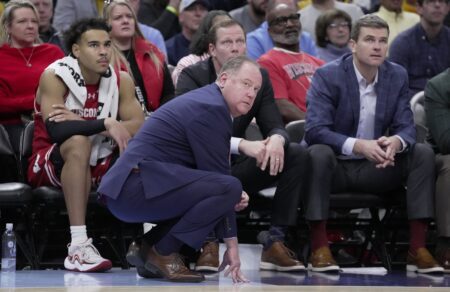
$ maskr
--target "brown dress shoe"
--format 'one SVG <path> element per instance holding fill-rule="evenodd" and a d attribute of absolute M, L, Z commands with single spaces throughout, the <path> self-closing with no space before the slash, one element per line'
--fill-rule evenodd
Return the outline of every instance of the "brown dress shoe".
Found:
<path fill-rule="evenodd" d="M 416 254 L 415 256 L 408 252 L 406 269 L 411 272 L 426 273 L 442 273 L 444 269 L 442 268 L 429 252 L 426 248 L 420 248 L 416 250 Z"/>
<path fill-rule="evenodd" d="M 285 246 L 283 242 L 279 241 L 275 241 L 267 250 L 263 250 L 261 255 L 260 270 L 268 270 L 283 271 L 287 272 L 304 271 L 305 267 L 302 262 L 298 261 L 294 252 L 289 249 Z"/>
<path fill-rule="evenodd" d="M 170 281 L 177 282 L 200 282 L 205 280 L 205 278 L 202 274 L 194 272 L 188 269 L 180 257 L 178 253 L 173 253 L 167 256 L 159 255 L 153 246 L 149 251 L 147 255 L 147 260 L 145 264 L 145 269 L 146 269 L 154 274 L 162 275 L 165 278 Z"/>
<path fill-rule="evenodd" d="M 441 265 L 443 268 L 445 273 L 450 273 L 450 247 L 445 247 L 447 248 L 437 248 L 435 253 L 435 257 L 439 265 Z"/>
<path fill-rule="evenodd" d="M 320 248 L 319 248 L 311 254 L 309 261 L 308 268 L 309 269 L 315 272 L 336 272 L 340 269 L 333 257 L 329 248 L 329 247 L 325 246 Z"/>
<path fill-rule="evenodd" d="M 140 245 L 134 241 L 130 244 L 126 255 L 126 259 L 130 265 L 132 265 L 136 267 L 137 273 L 140 277 L 147 278 L 160 278 L 163 276 L 156 274 L 155 274 L 145 269 L 144 264 L 145 266 L 145 256 L 148 252 L 149 246 L 143 241 L 144 242 Z"/>
<path fill-rule="evenodd" d="M 219 243 L 217 242 L 207 242 L 202 248 L 201 253 L 196 263 L 195 269 L 196 271 L 207 272 L 218 272 L 219 268 Z"/>

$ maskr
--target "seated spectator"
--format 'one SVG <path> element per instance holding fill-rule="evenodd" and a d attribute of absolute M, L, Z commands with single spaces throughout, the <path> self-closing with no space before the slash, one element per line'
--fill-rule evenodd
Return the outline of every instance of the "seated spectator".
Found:
<path fill-rule="evenodd" d="M 126 71 L 128 66 L 135 83 L 135 90 L 136 96 L 143 110 L 147 115 L 159 108 L 159 106 L 171 99 L 174 95 L 174 89 L 169 70 L 165 62 L 165 58 L 159 49 L 151 43 L 144 39 L 139 26 L 135 15 L 128 1 L 124 0 L 116 0 L 105 6 L 103 14 L 105 19 L 111 27 L 111 31 L 110 35 L 112 40 L 125 57 L 128 64 L 120 64 L 121 69 Z"/>
<path fill-rule="evenodd" d="M 258 63 L 267 70 L 273 87 L 275 100 L 285 123 L 297 120 L 304 119 L 306 114 L 306 97 L 307 91 L 310 85 L 310 80 L 318 67 L 324 64 L 324 62 L 301 51 L 300 45 L 298 39 L 301 29 L 301 25 L 299 19 L 300 15 L 293 9 L 285 4 L 279 4 L 267 15 L 267 19 L 269 26 L 269 33 L 275 45 L 275 47 L 258 59 Z"/>
<path fill-rule="evenodd" d="M 449 193 L 450 187 L 450 178 L 449 174 L 450 164 L 450 84 L 450 68 L 431 79 L 427 84 L 425 90 L 425 106 L 427 125 L 430 135 L 429 141 L 434 147 L 436 154 L 436 167 L 437 175 L 435 201 L 436 219 L 438 238 L 435 254 L 438 263 L 442 265 L 446 272 L 450 272 L 450 214 L 449 210 L 450 202 L 450 197 Z"/>
<path fill-rule="evenodd" d="M 389 26 L 389 46 L 398 34 L 408 29 L 418 23 L 420 19 L 418 15 L 414 13 L 408 12 L 402 10 L 402 1 L 394 0 L 381 0 L 381 4 L 379 10 L 375 14 L 387 22 Z"/>
<path fill-rule="evenodd" d="M 285 242 L 288 228 L 297 224 L 298 209 L 302 192 L 302 187 L 307 178 L 306 172 L 309 168 L 309 159 L 305 150 L 297 143 L 289 143 L 289 139 L 273 97 L 273 91 L 269 77 L 265 69 L 261 69 L 262 79 L 262 86 L 257 95 L 251 110 L 246 114 L 233 120 L 233 128 L 231 146 L 231 167 L 232 175 L 239 178 L 245 191 L 250 194 L 256 194 L 258 191 L 277 183 L 277 188 L 272 202 L 271 219 L 271 224 L 268 231 L 264 231 L 259 237 L 264 247 L 261 256 L 260 268 L 266 270 L 289 271 L 298 271 L 305 270 L 304 266 L 288 248 Z M 180 75 L 175 93 L 179 95 L 214 82 L 223 65 L 231 58 L 244 55 L 246 49 L 245 34 L 241 25 L 232 19 L 216 23 L 209 32 L 209 59 L 185 68 Z M 211 235 L 208 239 L 196 264 L 196 270 L 207 271 L 217 271 L 219 266 L 218 243 L 215 236 Z M 244 139 L 245 131 L 254 118 L 262 133 L 264 140 L 250 141 Z"/>
<path fill-rule="evenodd" d="M 139 21 L 160 31 L 165 41 L 169 39 L 180 32 L 181 28 L 178 19 L 179 7 L 181 0 L 140 0 L 139 11 L 137 14 Z"/>
<path fill-rule="evenodd" d="M 18 153 L 20 136 L 23 129 L 23 125 L 22 118 L 30 120 L 32 111 L 36 88 L 38 84 L 40 76 L 47 66 L 64 55 L 60 48 L 51 44 L 39 44 L 38 31 L 38 23 L 39 17 L 38 12 L 33 4 L 28 1 L 18 0 L 14 0 L 6 4 L 4 12 L 1 17 L 0 44 L 0 123 L 5 127 L 9 134 L 12 145 L 16 153 Z"/>
<path fill-rule="evenodd" d="M 302 25 L 303 30 L 311 34 L 311 35 L 315 41 L 317 37 L 315 28 L 317 19 L 320 15 L 329 10 L 333 9 L 337 9 L 346 12 L 351 18 L 353 23 L 360 18 L 363 14 L 361 8 L 356 5 L 352 3 L 344 3 L 339 1 L 333 0 L 312 0 L 311 4 L 300 10 L 301 16 L 300 20 Z"/>
<path fill-rule="evenodd" d="M 325 12 L 319 16 L 316 23 L 317 51 L 317 57 L 326 62 L 329 62 L 339 58 L 343 55 L 351 52 L 349 46 L 351 26 L 351 17 L 345 12 L 337 9 L 333 9 Z"/>
<path fill-rule="evenodd" d="M 418 92 L 423 91 L 428 80 L 450 67 L 450 29 L 443 24 L 444 19 L 450 9 L 449 0 L 418 0 L 417 10 L 420 16 L 420 22 L 411 28 L 399 34 L 390 47 L 389 60 L 401 65 L 407 70 L 409 78 L 409 96 L 411 97 Z"/>
<path fill-rule="evenodd" d="M 208 11 L 207 2 L 195 0 L 181 0 L 179 11 L 179 22 L 181 26 L 181 32 L 166 41 L 166 46 L 168 54 L 168 64 L 175 66 L 181 58 L 189 54 L 189 45 L 193 35 L 197 31 L 202 20 L 206 15 Z"/>
<path fill-rule="evenodd" d="M 215 229 L 227 246 L 223 259 L 222 267 L 229 265 L 225 274 L 230 272 L 233 282 L 247 282 L 240 269 L 235 212 L 244 209 L 248 203 L 248 195 L 242 191 L 242 185 L 238 180 L 230 175 L 229 152 L 232 123 L 232 119 L 247 113 L 251 108 L 261 84 L 261 76 L 257 63 L 241 57 L 228 62 L 219 74 L 215 83 L 185 94 L 165 105 L 147 120 L 115 165 L 105 176 L 98 190 L 105 197 L 108 208 L 118 218 L 127 222 L 158 222 L 156 229 L 165 229 L 161 237 L 144 252 L 145 260 L 144 269 L 168 280 L 178 282 L 199 282 L 206 279 L 202 274 L 190 270 L 185 266 L 178 253 L 183 244 L 199 250 L 208 233 Z M 170 224 L 166 222 L 171 220 L 176 222 Z"/>
<path fill-rule="evenodd" d="M 63 264 L 67 270 L 83 272 L 105 271 L 111 268 L 111 262 L 101 256 L 93 244 L 92 239 L 87 237 L 86 224 L 86 210 L 91 186 L 98 184 L 104 174 L 127 145 L 128 141 L 141 125 L 144 120 L 144 116 L 134 95 L 134 83 L 126 72 L 116 72 L 110 64 L 111 52 L 110 28 L 105 22 L 97 19 L 85 19 L 75 23 L 64 35 L 65 46 L 70 49 L 70 55 L 54 62 L 43 73 L 36 92 L 32 156 L 29 160 L 28 177 L 30 184 L 35 187 L 47 185 L 62 188 L 66 204 L 70 224 L 71 242 L 68 246 L 68 255 Z"/>
<path fill-rule="evenodd" d="M 68 29 L 72 24 L 81 19 L 86 18 L 94 18 L 99 16 L 99 10 L 96 4 L 96 1 L 88 0 L 58 0 L 56 3 L 53 21 L 53 27 L 58 31 L 62 33 Z M 70 52 L 70 47 L 66 49 Z M 112 0 L 107 0 L 104 2 L 108 2 Z"/>
<path fill-rule="evenodd" d="M 193 36 L 192 40 L 189 47 L 191 54 L 188 55 L 180 59 L 172 73 L 172 79 L 175 86 L 176 86 L 179 74 L 181 73 L 184 68 L 194 64 L 200 61 L 207 60 L 210 56 L 208 52 L 209 46 L 209 42 L 207 38 L 208 33 L 209 29 L 217 23 L 224 20 L 231 18 L 229 14 L 222 10 L 213 10 L 208 12 L 208 13 L 200 25 L 199 28 Z"/>
<path fill-rule="evenodd" d="M 43 42 L 55 44 L 63 50 L 64 50 L 60 37 L 60 33 L 56 31 L 56 29 L 52 27 L 53 7 L 53 0 L 31 0 L 31 1 L 39 12 L 39 37 Z"/>
<path fill-rule="evenodd" d="M 139 28 L 142 33 L 143 37 L 153 44 L 158 47 L 158 48 L 165 56 L 167 59 L 167 52 L 164 39 L 160 31 L 154 28 L 139 22 L 138 23 Z M 140 4 L 140 0 L 128 0 L 129 4 L 132 8 L 136 16 L 139 12 Z"/>
<path fill-rule="evenodd" d="M 235 9 L 230 12 L 231 17 L 237 21 L 243 26 L 246 33 L 248 33 L 254 30 L 260 26 L 265 20 L 265 16 L 267 0 L 248 0 L 247 2 L 248 4 L 242 7 Z"/>
<path fill-rule="evenodd" d="M 256 60 L 262 55 L 267 52 L 274 47 L 274 45 L 268 31 L 268 24 L 265 20 L 260 27 L 253 31 L 247 34 L 247 56 L 252 59 Z M 302 50 L 312 56 L 316 56 L 316 50 L 315 41 L 311 37 L 311 36 L 308 32 L 302 31 L 299 37 L 299 41 L 302 45 Z M 272 8 L 279 4 L 285 4 L 295 9 L 296 5 L 295 0 L 268 0 L 267 6 L 266 17 Z"/>
<path fill-rule="evenodd" d="M 405 69 L 399 65 L 385 61 L 388 45 L 389 25 L 377 15 L 366 15 L 356 21 L 352 31 L 350 44 L 352 49 L 352 54 L 344 55 L 341 59 L 327 64 L 317 70 L 313 78 L 307 98 L 308 104 L 305 131 L 305 138 L 311 158 L 311 170 L 305 216 L 311 227 L 311 247 L 310 266 L 313 271 L 320 272 L 339 269 L 331 254 L 326 233 L 326 222 L 329 211 L 329 197 L 331 192 L 353 191 L 383 193 L 395 191 L 406 186 L 406 200 L 410 231 L 410 243 L 407 258 L 407 271 L 422 273 L 444 272 L 442 268 L 434 259 L 425 246 L 428 224 L 434 213 L 433 197 L 435 188 L 435 174 L 434 153 L 429 145 L 416 143 L 416 133 L 408 95 L 408 77 Z"/>

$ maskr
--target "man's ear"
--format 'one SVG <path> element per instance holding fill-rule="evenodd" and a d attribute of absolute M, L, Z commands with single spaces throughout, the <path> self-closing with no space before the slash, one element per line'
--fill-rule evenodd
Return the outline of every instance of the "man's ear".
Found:
<path fill-rule="evenodd" d="M 222 89 L 223 89 L 228 78 L 229 77 L 227 72 L 222 72 L 219 77 L 218 80 L 218 86 Z"/>
<path fill-rule="evenodd" d="M 352 52 L 353 53 L 355 53 L 356 49 L 356 42 L 352 39 L 349 40 L 349 45 Z"/>
<path fill-rule="evenodd" d="M 76 43 L 72 45 L 72 49 L 71 51 L 74 57 L 77 58 L 79 57 L 80 51 L 79 45 Z"/>
<path fill-rule="evenodd" d="M 215 52 L 215 48 L 214 44 L 210 43 L 209 42 L 208 48 L 208 52 L 210 56 L 214 57 L 216 56 Z"/>

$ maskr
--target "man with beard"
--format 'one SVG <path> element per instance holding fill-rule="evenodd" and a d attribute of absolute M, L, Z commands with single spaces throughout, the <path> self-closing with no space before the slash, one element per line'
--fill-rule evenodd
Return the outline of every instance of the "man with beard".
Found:
<path fill-rule="evenodd" d="M 411 97 L 418 92 L 423 91 L 428 80 L 440 73 L 450 66 L 450 29 L 444 25 L 444 19 L 450 9 L 449 0 L 418 0 L 417 5 L 417 11 L 420 16 L 420 22 L 411 28 L 398 35 L 390 47 L 390 61 L 400 64 L 407 70 L 409 77 L 409 95 Z"/>
<path fill-rule="evenodd" d="M 246 33 L 248 33 L 256 29 L 265 19 L 265 11 L 267 3 L 267 0 L 247 0 L 248 4 L 240 8 L 230 11 L 230 15 L 243 26 Z"/>
<path fill-rule="evenodd" d="M 258 63 L 268 71 L 274 91 L 274 96 L 278 107 L 285 123 L 296 120 L 304 119 L 306 114 L 306 94 L 310 84 L 310 80 L 318 67 L 324 64 L 323 61 L 300 51 L 299 35 L 301 30 L 301 25 L 299 19 L 300 15 L 295 10 L 284 4 L 279 4 L 267 15 L 268 25 L 268 30 L 275 46 L 274 48 L 259 58 Z"/>

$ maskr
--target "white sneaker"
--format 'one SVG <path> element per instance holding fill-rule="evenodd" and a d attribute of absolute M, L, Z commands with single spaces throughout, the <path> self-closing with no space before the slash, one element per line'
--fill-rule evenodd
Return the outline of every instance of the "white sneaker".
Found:
<path fill-rule="evenodd" d="M 102 257 L 92 243 L 92 239 L 90 237 L 86 242 L 80 245 L 68 245 L 68 255 L 64 261 L 64 265 L 65 269 L 72 271 L 87 272 L 99 272 L 106 271 L 111 269 L 112 265 L 111 261 Z"/>

